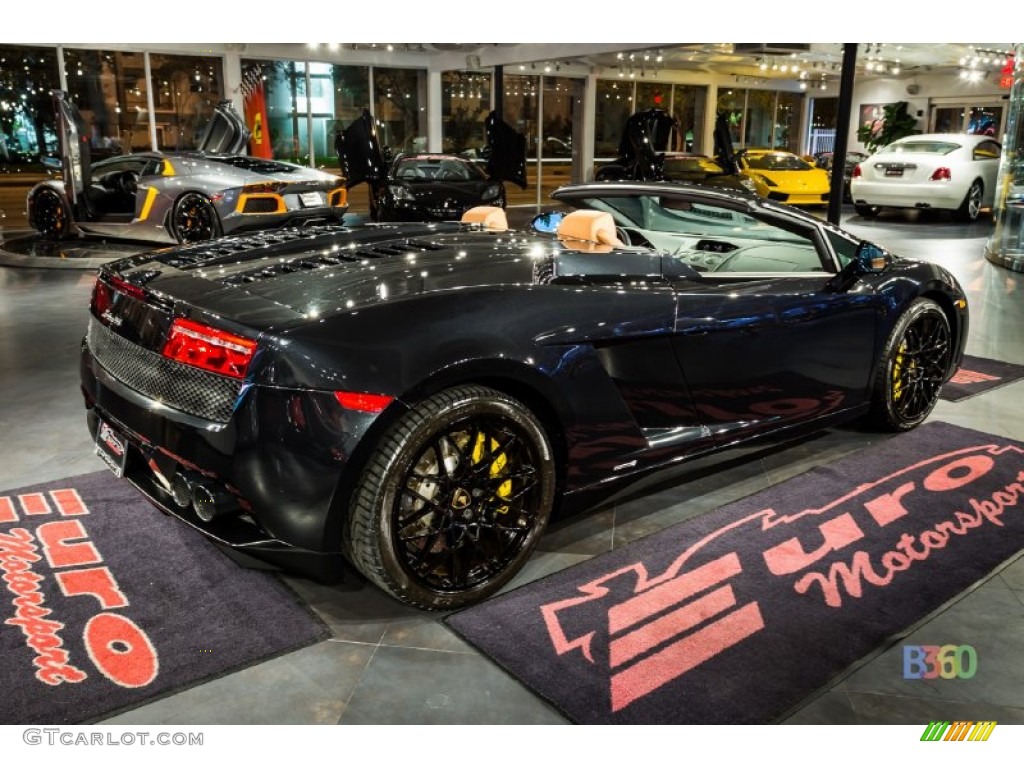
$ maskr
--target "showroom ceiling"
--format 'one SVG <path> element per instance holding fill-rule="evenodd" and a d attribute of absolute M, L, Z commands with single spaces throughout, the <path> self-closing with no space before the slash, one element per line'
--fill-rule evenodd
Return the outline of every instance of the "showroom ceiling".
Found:
<path fill-rule="evenodd" d="M 348 48 L 365 52 L 374 50 L 396 54 L 408 53 L 444 58 L 446 68 L 503 65 L 538 65 L 577 70 L 581 66 L 645 77 L 671 71 L 690 71 L 754 77 L 792 79 L 805 71 L 809 77 L 838 76 L 843 54 L 841 43 L 782 43 L 574 44 L 359 43 L 355 44 L 323 44 L 333 49 Z M 951 74 L 965 67 L 997 72 L 1014 46 L 1010 43 L 892 43 L 860 43 L 858 50 L 858 76 L 863 77 L 921 74 Z"/>

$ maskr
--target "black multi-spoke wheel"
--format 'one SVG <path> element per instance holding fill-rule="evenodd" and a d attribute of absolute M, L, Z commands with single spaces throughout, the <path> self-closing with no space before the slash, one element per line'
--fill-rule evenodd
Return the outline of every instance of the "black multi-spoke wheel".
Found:
<path fill-rule="evenodd" d="M 418 404 L 392 426 L 369 461 L 350 507 L 345 547 L 350 559 L 371 581 L 404 602 L 428 609 L 452 609 L 478 601 L 500 589 L 522 567 L 548 522 L 554 498 L 555 473 L 550 444 L 539 421 L 520 401 L 486 387 L 465 386 L 443 391 Z"/>
<path fill-rule="evenodd" d="M 70 218 L 67 207 L 61 195 L 53 189 L 43 188 L 36 195 L 33 201 L 33 223 L 36 229 L 45 237 L 58 240 L 66 237 L 70 230 Z"/>
<path fill-rule="evenodd" d="M 917 299 L 901 316 L 888 339 L 875 383 L 872 414 L 876 425 L 889 430 L 904 431 L 917 426 L 928 416 L 934 407 L 950 366 L 952 351 L 949 321 L 940 307 L 930 299 Z"/>
<path fill-rule="evenodd" d="M 188 192 L 180 197 L 176 202 L 172 214 L 172 232 L 179 243 L 192 243 L 201 242 L 217 238 L 221 233 L 219 218 L 211 202 L 204 195 L 194 192 Z"/>

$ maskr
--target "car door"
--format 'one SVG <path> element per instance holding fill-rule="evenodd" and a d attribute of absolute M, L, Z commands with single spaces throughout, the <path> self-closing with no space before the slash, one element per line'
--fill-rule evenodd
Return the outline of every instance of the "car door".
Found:
<path fill-rule="evenodd" d="M 836 413 L 864 404 L 869 392 L 880 298 L 871 291 L 840 290 L 833 279 L 841 263 L 829 234 L 813 219 L 747 203 L 688 197 L 683 193 L 652 199 L 647 224 L 684 233 L 672 258 L 694 267 L 700 277 L 675 279 L 677 314 L 673 345 L 696 407 L 718 443 L 725 443 Z"/>
<path fill-rule="evenodd" d="M 377 122 L 368 111 L 364 110 L 362 114 L 347 127 L 335 133 L 335 145 L 342 171 L 346 179 L 346 187 L 351 188 L 363 182 L 369 183 L 374 198 L 387 177 L 387 159 L 378 137 Z"/>
<path fill-rule="evenodd" d="M 72 211 L 73 218 L 77 221 L 88 220 L 92 214 L 86 193 L 91 183 L 91 160 L 88 128 L 78 110 L 64 91 L 52 90 L 51 94 L 54 106 L 56 124 L 58 129 L 64 186 Z"/>
<path fill-rule="evenodd" d="M 525 189 L 527 185 L 526 170 L 526 140 L 525 135 L 517 131 L 499 117 L 493 110 L 485 120 L 487 171 L 489 177 L 496 181 L 510 181 Z"/>
<path fill-rule="evenodd" d="M 223 100 L 216 105 L 213 114 L 204 131 L 196 147 L 197 151 L 214 154 L 242 154 L 246 149 L 251 134 L 242 117 L 237 111 L 230 100 Z"/>

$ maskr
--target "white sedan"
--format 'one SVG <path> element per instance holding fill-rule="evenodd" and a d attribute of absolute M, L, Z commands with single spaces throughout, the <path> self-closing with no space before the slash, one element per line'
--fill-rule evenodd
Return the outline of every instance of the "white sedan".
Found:
<path fill-rule="evenodd" d="M 890 144 L 855 167 L 851 179 L 851 194 L 857 214 L 864 217 L 875 217 L 882 207 L 950 210 L 958 220 L 968 222 L 975 220 L 983 208 L 993 205 L 1001 146 L 989 136 L 962 134 L 924 134 L 906 137 Z"/>

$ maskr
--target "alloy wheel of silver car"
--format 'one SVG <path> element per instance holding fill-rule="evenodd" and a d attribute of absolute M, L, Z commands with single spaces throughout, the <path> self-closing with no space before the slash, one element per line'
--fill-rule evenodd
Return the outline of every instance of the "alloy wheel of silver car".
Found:
<path fill-rule="evenodd" d="M 33 225 L 44 237 L 58 240 L 66 237 L 70 229 L 70 217 L 63 199 L 55 190 L 44 188 L 37 193 L 33 202 Z"/>
<path fill-rule="evenodd" d="M 172 216 L 172 233 L 179 243 L 187 244 L 200 242 L 215 239 L 221 235 L 221 229 L 219 219 L 215 209 L 206 197 L 196 192 L 189 192 L 181 196 L 175 204 Z"/>

